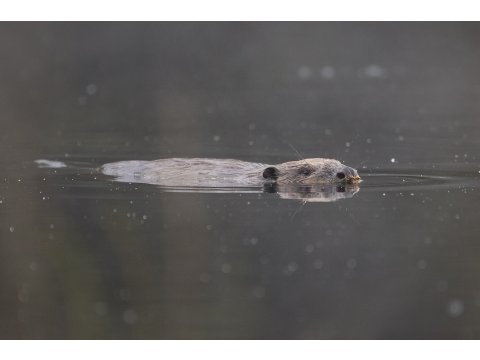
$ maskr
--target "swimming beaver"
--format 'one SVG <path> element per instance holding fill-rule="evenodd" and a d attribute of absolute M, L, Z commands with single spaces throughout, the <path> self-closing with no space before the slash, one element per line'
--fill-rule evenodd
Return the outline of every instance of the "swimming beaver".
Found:
<path fill-rule="evenodd" d="M 181 158 L 172 158 L 149 161 L 123 161 L 105 164 L 100 168 L 103 174 L 116 177 L 116 181 L 155 184 L 164 186 L 205 187 L 257 187 L 267 183 L 302 185 L 329 184 L 355 184 L 359 182 L 360 178 L 356 170 L 332 159 L 314 158 L 282 163 L 277 165 L 272 165 L 229 159 Z"/>

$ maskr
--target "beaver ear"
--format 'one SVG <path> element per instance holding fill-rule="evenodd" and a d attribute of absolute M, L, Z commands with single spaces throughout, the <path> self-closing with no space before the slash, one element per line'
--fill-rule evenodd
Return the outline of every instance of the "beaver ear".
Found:
<path fill-rule="evenodd" d="M 263 177 L 266 179 L 270 179 L 275 180 L 278 178 L 279 172 L 277 168 L 272 166 L 273 167 L 268 167 L 264 169 L 263 173 Z"/>

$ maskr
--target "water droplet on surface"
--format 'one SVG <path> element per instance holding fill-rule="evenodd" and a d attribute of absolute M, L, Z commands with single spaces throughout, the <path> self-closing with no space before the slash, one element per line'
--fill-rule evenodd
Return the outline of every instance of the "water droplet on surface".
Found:
<path fill-rule="evenodd" d="M 463 314 L 464 310 L 464 304 L 461 300 L 457 299 L 454 299 L 450 301 L 447 306 L 447 312 L 450 316 L 455 317 L 457 317 Z"/>
<path fill-rule="evenodd" d="M 332 79 L 335 77 L 336 73 L 334 68 L 330 66 L 324 66 L 320 71 L 320 73 L 321 77 L 327 80 L 331 80 Z"/>
<path fill-rule="evenodd" d="M 298 267 L 297 263 L 293 262 L 290 262 L 287 266 L 288 271 L 292 273 L 296 271 L 298 268 Z"/>
<path fill-rule="evenodd" d="M 346 264 L 349 269 L 353 270 L 357 266 L 357 262 L 356 260 L 352 258 L 353 259 L 349 259 Z"/>
<path fill-rule="evenodd" d="M 306 80 L 312 77 L 312 71 L 309 67 L 305 66 L 303 66 L 299 68 L 297 72 L 300 79 Z"/>
<path fill-rule="evenodd" d="M 306 246 L 305 250 L 307 253 L 311 253 L 313 252 L 315 248 L 314 245 L 310 244 Z"/>
<path fill-rule="evenodd" d="M 368 66 L 364 69 L 364 73 L 367 77 L 372 78 L 378 78 L 383 77 L 386 75 L 386 71 L 381 67 L 373 64 Z"/>
<path fill-rule="evenodd" d="M 427 262 L 423 259 L 422 259 L 417 262 L 417 267 L 421 270 L 423 270 L 427 268 Z"/>
<path fill-rule="evenodd" d="M 86 93 L 91 96 L 95 95 L 97 91 L 97 86 L 94 84 L 90 84 L 88 85 L 87 85 L 86 89 Z"/>
<path fill-rule="evenodd" d="M 230 264 L 226 263 L 224 265 L 223 263 L 221 269 L 223 273 L 227 274 L 231 272 L 231 268 L 232 268 Z"/>

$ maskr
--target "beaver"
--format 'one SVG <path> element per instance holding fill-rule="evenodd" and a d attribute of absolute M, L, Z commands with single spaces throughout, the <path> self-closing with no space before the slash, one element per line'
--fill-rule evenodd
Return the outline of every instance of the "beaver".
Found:
<path fill-rule="evenodd" d="M 153 184 L 164 186 L 187 187 L 256 187 L 271 183 L 286 185 L 345 184 L 358 184 L 361 180 L 356 170 L 333 159 L 313 158 L 286 162 L 275 165 L 242 161 L 233 159 L 181 158 L 171 158 L 149 161 L 123 161 L 104 164 L 100 169 L 103 174 L 110 176 L 114 176 L 117 181 Z"/>
<path fill-rule="evenodd" d="M 68 163 L 43 159 L 34 160 L 38 167 L 52 169 L 57 173 L 70 173 L 95 175 L 99 173 L 113 177 L 115 181 L 131 183 L 142 183 L 160 186 L 163 191 L 185 192 L 270 193 L 278 194 L 282 199 L 300 200 L 304 202 L 330 202 L 350 198 L 359 191 L 360 178 L 356 170 L 342 164 L 338 160 L 316 158 L 287 162 L 276 165 L 272 165 L 228 159 L 178 158 L 147 161 L 122 161 L 105 164 L 95 168 L 92 164 L 72 161 Z"/>

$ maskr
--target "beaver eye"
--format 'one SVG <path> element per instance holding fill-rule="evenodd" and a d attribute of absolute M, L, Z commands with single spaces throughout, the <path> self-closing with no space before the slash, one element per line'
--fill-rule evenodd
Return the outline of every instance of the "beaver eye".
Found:
<path fill-rule="evenodd" d="M 339 179 L 343 179 L 345 178 L 345 174 L 342 172 L 340 172 L 336 174 L 337 178 Z"/>
<path fill-rule="evenodd" d="M 313 171 L 311 168 L 305 167 L 300 169 L 299 173 L 306 176 L 311 175 Z"/>

